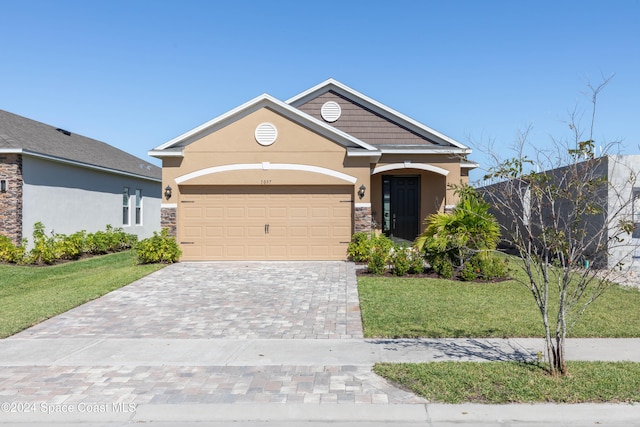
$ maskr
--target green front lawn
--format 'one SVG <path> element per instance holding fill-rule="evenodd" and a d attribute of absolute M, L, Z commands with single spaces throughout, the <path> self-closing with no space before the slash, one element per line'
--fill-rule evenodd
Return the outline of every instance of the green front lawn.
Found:
<path fill-rule="evenodd" d="M 447 280 L 362 276 L 358 282 L 365 337 L 544 337 L 540 314 L 528 289 L 514 281 L 495 283 L 479 283 L 457 282 Z M 545 365 L 510 362 L 432 362 L 419 364 L 377 364 L 374 369 L 376 373 L 414 392 L 430 401 L 449 403 L 469 402 L 498 404 L 536 402 L 576 403 L 583 402 L 640 402 L 640 363 L 568 362 L 569 375 L 562 377 L 550 377 Z M 570 333 L 570 337 L 640 337 L 640 292 L 634 288 L 613 286 L 589 307 L 586 313 Z"/>
<path fill-rule="evenodd" d="M 84 260 L 43 267 L 21 266 L 1 264 L 0 269 L 0 339 L 9 336 L 40 322 L 128 284 L 164 266 L 159 264 L 135 265 L 134 255 L 132 251 L 118 253 L 90 258 Z"/>
<path fill-rule="evenodd" d="M 544 337 L 540 314 L 528 289 L 513 281 L 494 283 L 457 282 L 449 280 L 361 276 L 358 283 L 365 337 Z M 594 302 L 570 333 L 569 337 L 640 337 L 640 292 L 634 288 L 613 286 L 600 298 Z"/>
<path fill-rule="evenodd" d="M 420 364 L 377 364 L 374 369 L 376 373 L 407 388 L 430 401 L 454 404 L 464 402 L 495 404 L 541 402 L 566 403 L 583 403 L 587 402 L 602 403 L 640 402 L 640 364 L 627 362 L 568 362 L 569 375 L 562 377 L 551 377 L 545 369 L 537 365 L 513 362 L 435 362 Z"/>

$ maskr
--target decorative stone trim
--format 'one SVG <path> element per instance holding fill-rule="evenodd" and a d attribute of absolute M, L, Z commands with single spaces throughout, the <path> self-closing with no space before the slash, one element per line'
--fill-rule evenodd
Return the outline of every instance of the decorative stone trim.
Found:
<path fill-rule="evenodd" d="M 6 192 L 0 192 L 0 233 L 9 237 L 14 244 L 19 244 L 22 239 L 23 182 L 22 167 L 22 154 L 0 154 L 0 180 L 6 180 Z"/>
<path fill-rule="evenodd" d="M 170 236 L 177 237 L 177 208 L 173 207 L 161 207 L 161 228 L 167 228 Z"/>
<path fill-rule="evenodd" d="M 370 232 L 372 228 L 372 213 L 371 206 L 367 204 L 366 206 L 354 206 L 354 232 Z"/>

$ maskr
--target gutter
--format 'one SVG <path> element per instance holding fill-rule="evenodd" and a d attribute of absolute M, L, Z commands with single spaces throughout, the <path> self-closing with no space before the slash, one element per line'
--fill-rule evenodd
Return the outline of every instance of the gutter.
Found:
<path fill-rule="evenodd" d="M 43 159 L 93 170 L 132 177 L 155 182 L 162 182 L 162 179 L 133 173 L 129 172 L 81 162 L 30 151 L 21 149 L 15 149 L 0 149 L 0 153 L 11 154 L 20 154 Z"/>

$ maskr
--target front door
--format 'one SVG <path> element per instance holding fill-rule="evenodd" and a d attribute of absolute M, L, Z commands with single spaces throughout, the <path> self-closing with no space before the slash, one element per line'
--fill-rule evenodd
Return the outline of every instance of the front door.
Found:
<path fill-rule="evenodd" d="M 415 240 L 419 231 L 420 207 L 420 176 L 382 176 L 383 190 L 383 230 L 389 237 L 395 237 L 411 241 Z"/>

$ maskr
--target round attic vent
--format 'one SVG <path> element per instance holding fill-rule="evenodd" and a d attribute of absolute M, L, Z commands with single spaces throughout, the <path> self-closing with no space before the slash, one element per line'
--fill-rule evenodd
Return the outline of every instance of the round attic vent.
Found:
<path fill-rule="evenodd" d="M 341 114 L 341 108 L 339 104 L 333 101 L 326 101 L 321 108 L 321 115 L 324 120 L 328 122 L 334 122 L 340 118 Z"/>
<path fill-rule="evenodd" d="M 257 126 L 255 133 L 255 138 L 258 143 L 264 146 L 268 146 L 272 144 L 276 141 L 278 135 L 277 128 L 271 123 L 266 122 Z"/>

